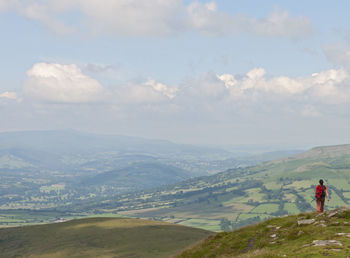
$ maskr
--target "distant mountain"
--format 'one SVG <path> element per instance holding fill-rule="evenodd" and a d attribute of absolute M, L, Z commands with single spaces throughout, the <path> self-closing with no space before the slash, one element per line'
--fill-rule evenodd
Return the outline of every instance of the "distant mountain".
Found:
<path fill-rule="evenodd" d="M 0 249 L 1 257 L 114 257 L 170 257 L 180 252 L 185 248 L 193 244 L 213 233 L 208 231 L 161 222 L 135 219 L 111 218 L 90 218 L 88 219 L 79 219 L 66 222 L 32 226 L 8 228 L 0 229 Z"/>
<path fill-rule="evenodd" d="M 177 144 L 163 140 L 154 140 L 135 137 L 115 135 L 99 135 L 66 130 L 68 131 L 36 131 L 8 132 L 0 133 L 0 168 L 7 168 L 34 167 L 39 169 L 68 170 L 72 171 L 88 169 L 90 172 L 92 168 L 99 172 L 124 167 L 134 162 L 140 162 L 152 159 L 155 161 L 161 159 L 165 160 L 169 163 L 174 163 L 179 160 L 210 160 L 232 158 L 232 154 L 228 151 L 218 148 L 213 148 L 181 144 Z M 205 175 L 206 171 L 201 172 L 196 171 L 196 174 L 201 173 Z"/>
<path fill-rule="evenodd" d="M 116 189 L 122 189 L 126 191 L 154 188 L 160 185 L 164 185 L 182 181 L 189 178 L 190 176 L 188 172 L 179 168 L 163 164 L 158 163 L 154 163 L 138 162 L 124 168 L 106 172 L 104 172 L 90 178 L 84 180 L 82 184 L 89 186 L 100 187 L 112 187 Z"/>
<path fill-rule="evenodd" d="M 153 218 L 204 228 L 216 231 L 233 229 L 241 226 L 272 217 L 314 210 L 315 204 L 313 200 L 314 190 L 320 178 L 324 179 L 332 200 L 326 204 L 326 208 L 335 208 L 350 205 L 350 145 L 338 145 L 340 146 L 316 147 L 304 153 L 263 163 L 253 167 L 233 169 L 213 175 L 195 178 L 168 186 L 160 187 L 154 190 L 144 191 L 137 194 L 122 195 L 112 200 L 106 200 L 99 208 L 112 210 L 122 215 Z M 95 205 L 81 203 L 83 209 L 91 209 Z"/>
<path fill-rule="evenodd" d="M 146 139 L 138 137 L 115 135 L 100 135 L 67 130 L 65 131 L 34 131 L 6 132 L 0 133 L 0 150 L 19 150 L 33 150 L 59 154 L 84 154 L 113 151 L 119 151 L 124 154 L 129 153 L 138 153 L 161 154 L 166 155 L 170 154 L 174 155 L 179 154 L 184 155 L 189 154 L 206 155 L 215 152 L 226 155 L 230 152 L 217 148 L 201 147 L 190 145 L 176 144 L 169 141 Z"/>
<path fill-rule="evenodd" d="M 332 158 L 347 157 L 350 153 L 350 144 L 345 144 L 341 145 L 325 146 L 315 147 L 308 151 L 298 154 L 300 155 L 296 155 L 292 158 L 298 159 L 309 158 Z"/>

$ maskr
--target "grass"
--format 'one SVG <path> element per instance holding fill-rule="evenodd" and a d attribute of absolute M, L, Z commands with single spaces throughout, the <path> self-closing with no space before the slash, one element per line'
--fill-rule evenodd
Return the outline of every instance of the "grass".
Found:
<path fill-rule="evenodd" d="M 344 180 L 344 178 L 340 179 L 332 178 L 328 180 L 328 184 L 332 185 L 339 189 L 343 189 L 345 191 L 350 191 L 350 185 L 348 181 Z"/>
<path fill-rule="evenodd" d="M 350 233 L 350 209 L 342 211 L 340 209 L 334 217 L 328 217 L 326 213 L 320 216 L 315 213 L 302 214 L 279 218 L 274 218 L 258 224 L 244 227 L 232 232 L 224 232 L 211 236 L 204 241 L 189 249 L 182 253 L 178 257 L 274 257 L 321 257 L 325 256 L 334 257 L 347 257 L 350 250 L 350 238 L 346 236 L 340 236 L 335 234 L 340 233 Z M 312 240 L 336 240 L 341 242 L 342 246 L 333 245 L 316 247 L 312 245 Z M 309 225 L 298 225 L 297 221 L 306 218 L 313 218 L 316 222 Z"/>
<path fill-rule="evenodd" d="M 87 219 L 82 219 L 61 223 L 0 229 L 0 252 L 2 257 L 13 257 L 17 256 L 24 257 L 106 257 L 169 257 L 179 252 L 186 247 L 208 236 L 212 232 L 161 222 L 136 219 L 108 218 L 91 218 Z"/>
<path fill-rule="evenodd" d="M 279 207 L 279 206 L 280 205 L 276 204 L 270 203 L 272 204 L 261 204 L 259 205 L 250 212 L 257 213 L 263 213 L 270 214 L 274 212 L 278 211 Z"/>
<path fill-rule="evenodd" d="M 350 192 L 343 192 L 344 197 L 348 199 L 350 199 Z"/>
<path fill-rule="evenodd" d="M 301 211 L 297 208 L 296 204 L 292 203 L 285 203 L 284 205 L 284 209 L 290 214 L 296 214 L 300 212 Z"/>
<path fill-rule="evenodd" d="M 327 205 L 331 208 L 335 208 L 344 206 L 346 205 L 342 199 L 333 191 L 332 192 L 331 196 L 331 200 L 330 202 L 325 205 Z"/>
<path fill-rule="evenodd" d="M 303 180 L 299 181 L 295 181 L 291 184 L 286 186 L 288 188 L 293 188 L 297 189 L 306 188 L 310 188 L 311 186 L 311 185 L 315 184 L 315 182 L 311 180 Z"/>
<path fill-rule="evenodd" d="M 241 220 L 245 220 L 251 218 L 257 217 L 258 216 L 263 220 L 270 218 L 271 216 L 267 214 L 263 214 L 249 213 L 243 213 L 239 215 L 238 219 Z"/>
<path fill-rule="evenodd" d="M 221 222 L 217 220 L 201 219 L 188 219 L 190 220 L 186 220 L 180 223 L 182 225 L 192 227 L 205 229 L 210 231 L 217 232 L 221 231 L 220 223 Z"/>
<path fill-rule="evenodd" d="M 267 182 L 265 185 L 266 188 L 271 190 L 275 190 L 280 189 L 281 185 L 281 183 L 278 183 L 274 181 L 270 181 L 272 182 Z"/>

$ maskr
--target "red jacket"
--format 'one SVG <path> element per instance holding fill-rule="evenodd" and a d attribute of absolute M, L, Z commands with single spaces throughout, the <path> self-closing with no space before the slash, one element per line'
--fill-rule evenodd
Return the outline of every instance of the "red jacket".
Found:
<path fill-rule="evenodd" d="M 324 190 L 324 194 L 323 199 L 326 195 L 326 193 L 327 187 L 324 185 L 323 184 L 323 189 L 321 185 L 317 185 L 315 189 L 316 190 L 315 193 L 315 198 L 320 199 L 318 198 L 322 198 L 322 193 Z"/>

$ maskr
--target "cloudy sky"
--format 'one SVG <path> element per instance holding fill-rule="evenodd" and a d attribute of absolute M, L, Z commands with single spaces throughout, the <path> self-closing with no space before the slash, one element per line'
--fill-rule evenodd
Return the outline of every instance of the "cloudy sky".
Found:
<path fill-rule="evenodd" d="M 0 0 L 0 118 L 0 131 L 70 129 L 106 134 L 121 134 L 163 139 L 184 143 L 223 144 L 283 144 L 314 145 L 350 143 L 350 20 L 348 16 L 350 2 L 345 0 L 335 2 L 318 0 L 300 1 L 220 0 L 214 1 L 182 0 Z"/>

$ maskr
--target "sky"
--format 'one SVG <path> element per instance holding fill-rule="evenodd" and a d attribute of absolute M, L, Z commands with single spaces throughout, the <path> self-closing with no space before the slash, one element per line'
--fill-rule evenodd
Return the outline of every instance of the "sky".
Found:
<path fill-rule="evenodd" d="M 301 1 L 219 0 L 215 1 L 179 0 L 0 0 L 0 131 L 45 130 L 71 129 L 94 133 L 127 135 L 169 140 L 180 143 L 201 144 L 246 144 L 299 145 L 308 146 L 350 143 L 350 19 L 348 19 L 349 1 L 333 1 L 317 0 Z"/>

